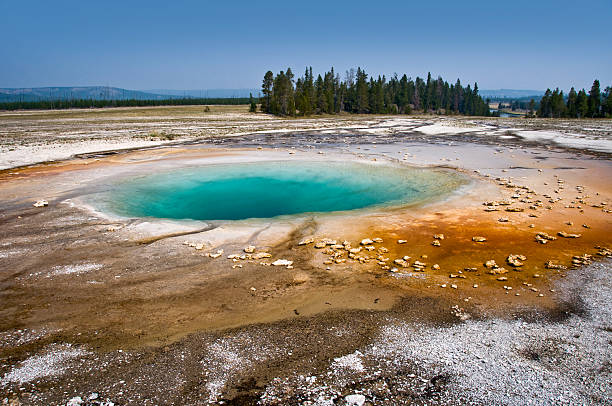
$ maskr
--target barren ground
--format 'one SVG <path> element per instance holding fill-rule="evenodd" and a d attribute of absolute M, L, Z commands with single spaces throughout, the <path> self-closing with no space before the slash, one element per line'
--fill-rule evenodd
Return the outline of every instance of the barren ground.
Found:
<path fill-rule="evenodd" d="M 319 404 L 609 404 L 612 397 L 610 262 L 605 259 L 612 247 L 611 121 L 352 116 L 286 119 L 247 113 L 245 107 L 215 107 L 207 114 L 199 107 L 183 107 L 0 113 L 0 240 L 0 401 L 9 404 L 64 404 L 79 396 L 85 404 Z M 95 193 L 117 179 L 188 164 L 295 159 L 315 160 L 346 159 L 435 167 L 460 171 L 472 180 L 470 187 L 446 200 L 422 206 L 235 222 L 188 222 L 119 218 L 92 210 Z M 522 266 L 512 266 L 506 261 L 510 254 L 525 255 Z M 243 252 L 248 245 L 271 256 L 254 257 Z M 268 265 L 279 258 L 294 261 L 291 267 Z M 535 241 L 538 232 L 551 237 L 545 244 Z M 318 249 L 313 245 L 325 239 L 337 241 Z M 48 207 L 32 207 L 40 199 L 48 200 Z M 345 242 L 362 251 L 351 256 Z M 315 241 L 301 246 L 298 242 L 311 237 Z"/>

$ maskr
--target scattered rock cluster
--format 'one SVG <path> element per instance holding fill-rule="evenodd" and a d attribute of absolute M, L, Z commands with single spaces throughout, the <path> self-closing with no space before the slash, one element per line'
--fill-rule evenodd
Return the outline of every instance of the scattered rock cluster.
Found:
<path fill-rule="evenodd" d="M 240 261 L 259 261 L 267 258 L 271 258 L 272 254 L 265 249 L 260 250 L 257 253 L 257 247 L 253 245 L 249 245 L 243 248 L 243 253 L 237 254 L 229 254 L 226 258 L 233 261 L 235 263 L 231 268 L 242 268 L 242 264 L 239 264 Z M 294 261 L 285 259 L 278 259 L 270 263 L 268 262 L 260 262 L 259 265 L 270 266 L 284 266 L 288 269 L 292 269 Z M 204 256 L 214 259 L 221 257 L 224 253 L 224 249 L 218 249 L 217 251 L 204 253 Z M 202 243 L 184 242 L 184 244 L 197 250 L 203 250 L 207 244 Z"/>
<path fill-rule="evenodd" d="M 549 242 L 549 241 L 553 241 L 557 239 L 557 238 L 548 234 L 544 232 L 538 232 L 535 237 L 535 240 L 540 243 L 543 244 L 545 244 Z"/>
<path fill-rule="evenodd" d="M 514 267 L 520 267 L 524 265 L 525 264 L 521 261 L 525 261 L 527 258 L 523 255 L 517 254 L 511 254 L 506 258 L 507 263 Z"/>

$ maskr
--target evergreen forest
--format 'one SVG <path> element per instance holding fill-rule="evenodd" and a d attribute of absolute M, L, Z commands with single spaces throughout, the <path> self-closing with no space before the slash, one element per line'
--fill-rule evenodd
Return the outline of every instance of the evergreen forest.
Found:
<path fill-rule="evenodd" d="M 308 116 L 314 114 L 338 114 L 342 112 L 365 114 L 408 114 L 419 112 L 453 115 L 486 116 L 491 115 L 487 102 L 478 94 L 478 85 L 464 87 L 458 78 L 455 84 L 450 84 L 439 77 L 435 80 L 429 73 L 426 79 L 395 75 L 388 79 L 384 76 L 369 76 L 362 68 L 352 69 L 346 72 L 343 79 L 332 69 L 315 77 L 311 67 L 306 69 L 303 76 L 296 79 L 290 68 L 275 75 L 270 70 L 263 76 L 261 101 L 261 111 L 281 116 Z"/>
<path fill-rule="evenodd" d="M 577 92 L 573 86 L 566 97 L 557 87 L 553 92 L 549 88 L 540 101 L 537 111 L 537 116 L 547 118 L 595 118 L 612 117 L 612 87 L 608 86 L 603 93 L 600 89 L 600 84 L 599 80 L 595 80 L 588 94 L 584 88 Z M 532 103 L 530 110 L 534 110 L 534 103 Z"/>

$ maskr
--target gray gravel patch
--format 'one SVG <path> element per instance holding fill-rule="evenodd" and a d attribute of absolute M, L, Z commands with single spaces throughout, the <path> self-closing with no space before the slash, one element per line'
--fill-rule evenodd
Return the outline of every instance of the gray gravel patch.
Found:
<path fill-rule="evenodd" d="M 612 260 L 594 264 L 572 274 L 558 285 L 568 291 L 566 300 L 581 300 L 584 308 L 580 315 L 572 314 L 560 322 L 512 320 L 471 320 L 448 327 L 433 327 L 391 319 L 386 320 L 379 336 L 366 348 L 333 360 L 326 371 L 308 376 L 297 373 L 293 376 L 276 378 L 266 389 L 260 401 L 261 405 L 297 401 L 315 405 L 349 404 L 345 398 L 351 394 L 361 394 L 372 404 L 393 404 L 496 405 L 561 405 L 612 404 L 612 330 L 610 326 L 612 287 L 610 277 Z"/>

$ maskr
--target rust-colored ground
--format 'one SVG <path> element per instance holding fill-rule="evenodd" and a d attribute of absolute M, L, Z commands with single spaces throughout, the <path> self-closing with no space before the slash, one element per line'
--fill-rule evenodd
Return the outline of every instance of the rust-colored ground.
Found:
<path fill-rule="evenodd" d="M 558 304 L 548 282 L 572 270 L 544 268 L 547 260 L 570 269 L 573 256 L 587 254 L 597 257 L 598 247 L 612 247 L 612 214 L 600 202 L 608 202 L 611 195 L 606 169 L 586 159 L 576 162 L 586 169 L 579 171 L 547 169 L 524 179 L 514 179 L 515 185 L 533 188 L 529 201 L 541 200 L 543 204 L 535 210 L 511 197 L 517 188 L 500 185 L 492 178 L 477 177 L 478 186 L 464 198 L 422 208 L 317 218 L 293 223 L 276 236 L 237 237 L 199 251 L 183 243 L 214 237 L 218 230 L 183 235 L 175 232 L 144 232 L 129 221 L 94 216 L 86 210 L 59 203 L 67 191 L 70 177 L 120 166 L 128 167 L 143 161 L 211 157 L 239 153 L 215 150 L 192 150 L 187 148 L 135 152 L 96 160 L 92 158 L 0 172 L 4 192 L 0 244 L 13 254 L 2 257 L 0 323 L 4 329 L 45 329 L 57 331 L 47 339 L 86 343 L 95 348 L 106 349 L 165 345 L 197 331 L 214 330 L 320 314 L 332 310 L 368 309 L 391 310 L 404 298 L 426 298 L 457 305 L 475 317 L 491 313 L 501 317 L 524 311 L 556 311 Z M 373 259 L 362 264 L 350 259 L 340 264 L 324 264 L 329 256 L 310 245 L 298 246 L 298 241 L 308 236 L 350 241 L 355 248 L 363 238 L 382 238 L 370 255 L 385 247 L 384 265 Z M 226 257 L 250 244 L 269 251 L 273 257 L 294 260 L 293 269 L 261 265 L 262 260 L 230 260 Z M 423 273 L 400 267 L 396 273 L 382 267 L 397 267 L 392 261 L 405 255 L 427 264 Z M 484 212 L 483 201 L 492 200 L 516 200 L 511 206 L 524 208 L 524 212 L 505 212 L 506 206 L 499 206 L 500 211 Z M 101 268 L 78 274 L 58 274 L 56 269 L 73 264 L 101 264 Z M 483 263 L 491 259 L 509 271 L 502 275 L 488 275 Z M 523 266 L 516 269 L 505 262 L 510 253 L 527 256 Z M 49 196 L 58 198 L 45 208 L 32 208 L 32 199 Z M 535 233 L 542 231 L 558 238 L 543 245 L 535 241 Z M 221 258 L 212 259 L 204 253 L 225 249 Z M 556 235 L 560 231 L 582 235 L 570 240 Z M 439 247 L 433 246 L 433 234 L 444 234 Z M 486 243 L 472 242 L 474 236 L 486 237 Z M 563 199 L 552 204 L 544 194 Z M 507 217 L 509 222 L 498 222 L 499 217 Z M 558 174 L 562 174 L 563 183 L 557 183 Z M 450 274 L 465 276 L 450 279 Z M 550 159 L 545 165 L 555 167 Z"/>

